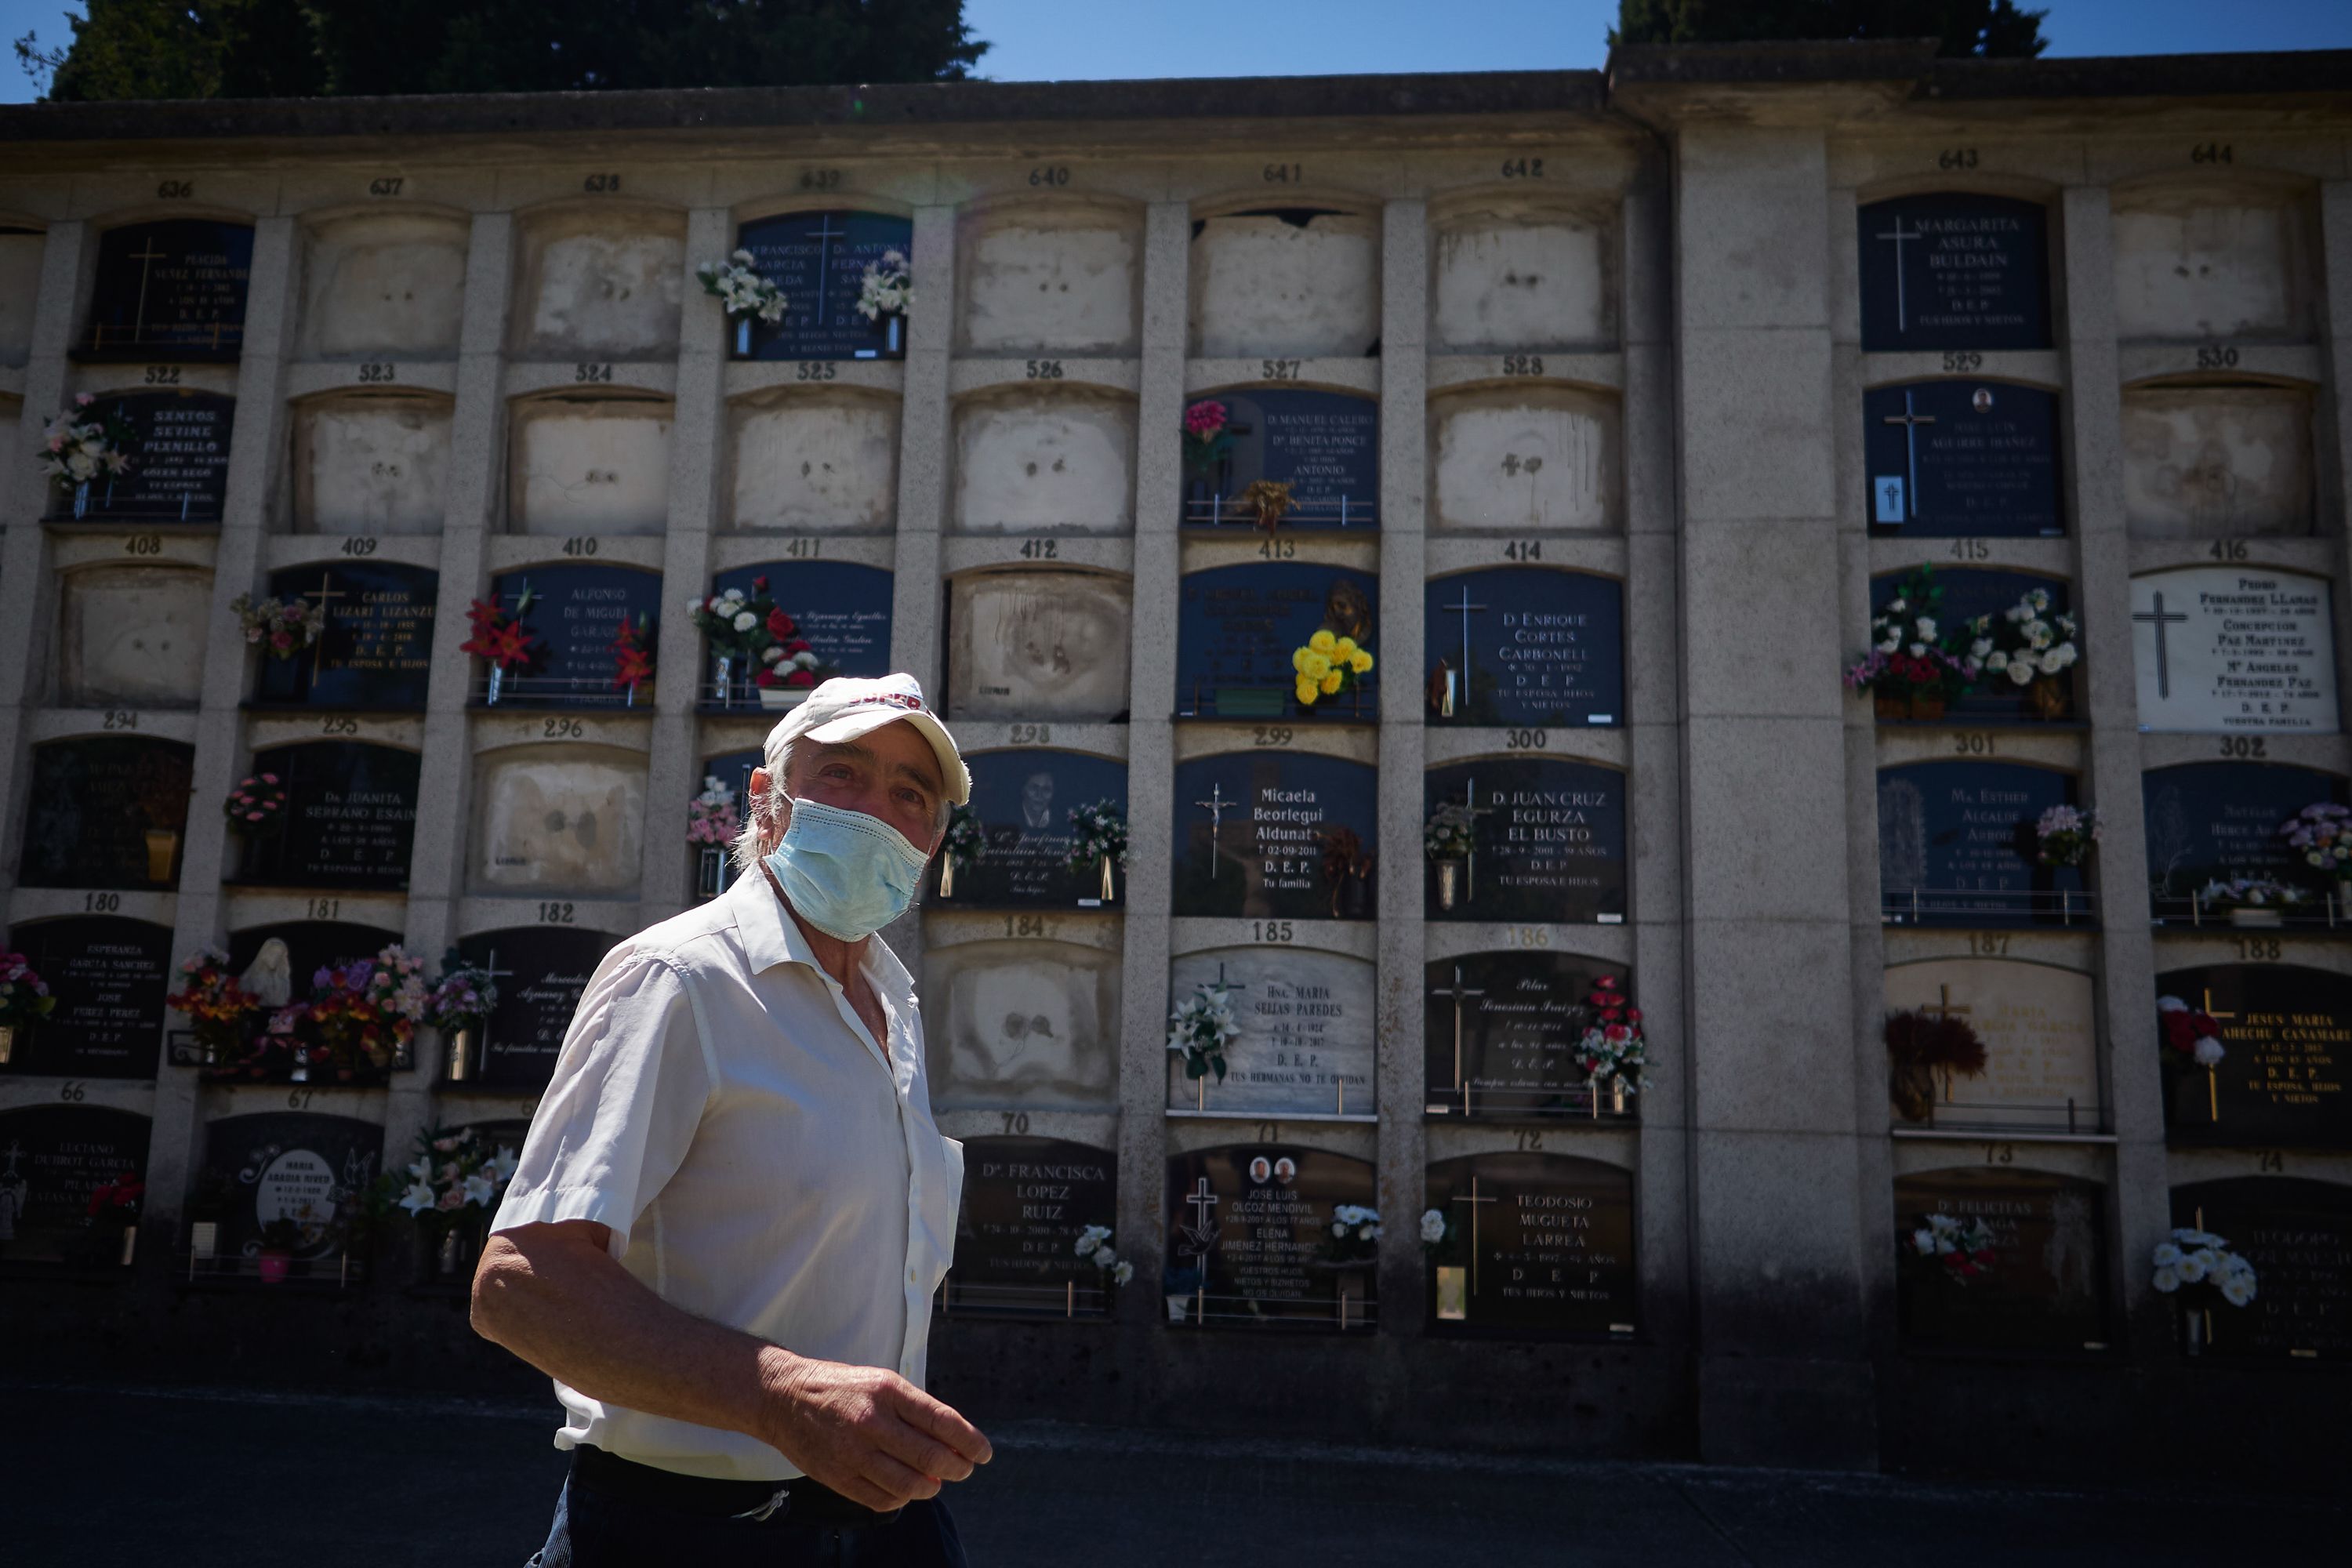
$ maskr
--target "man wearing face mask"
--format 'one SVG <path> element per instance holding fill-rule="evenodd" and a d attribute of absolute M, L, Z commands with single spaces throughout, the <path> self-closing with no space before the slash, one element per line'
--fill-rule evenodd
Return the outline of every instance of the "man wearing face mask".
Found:
<path fill-rule="evenodd" d="M 961 1147 L 940 1134 L 929 1108 L 922 1032 L 909 973 L 874 933 L 906 911 L 970 778 L 953 741 L 908 675 L 824 681 L 769 735 L 735 855 L 740 875 L 722 897 L 618 944 L 585 989 L 473 1282 L 474 1327 L 551 1376 L 569 1419 L 555 1437 L 572 1463 L 538 1568 L 668 1563 L 931 1568 L 965 1563 L 939 1490 L 991 1458 L 990 1443 L 961 1415 L 923 1391 L 930 1299 L 950 1261 L 961 1177 Z"/>

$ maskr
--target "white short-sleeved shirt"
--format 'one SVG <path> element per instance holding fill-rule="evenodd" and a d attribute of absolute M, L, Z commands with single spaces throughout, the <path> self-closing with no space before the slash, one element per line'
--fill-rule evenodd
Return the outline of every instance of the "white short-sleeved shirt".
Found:
<path fill-rule="evenodd" d="M 824 972 L 765 877 L 754 872 L 714 901 L 624 941 L 604 959 L 583 994 L 492 1229 L 580 1218 L 610 1226 L 612 1255 L 666 1302 L 814 1358 L 893 1369 L 919 1385 L 925 1381 L 930 1299 L 951 1261 L 962 1170 L 961 1146 L 940 1134 L 929 1106 L 920 1023 L 909 973 L 878 939 L 868 943 L 863 973 L 887 1015 L 887 1042 L 876 1042 L 838 984 Z M 583 1443 L 676 1473 L 779 1481 L 801 1473 L 777 1449 L 743 1435 L 649 1415 L 594 1399 L 557 1381 L 555 1389 L 570 1417 L 554 1440 L 560 1449 Z"/>

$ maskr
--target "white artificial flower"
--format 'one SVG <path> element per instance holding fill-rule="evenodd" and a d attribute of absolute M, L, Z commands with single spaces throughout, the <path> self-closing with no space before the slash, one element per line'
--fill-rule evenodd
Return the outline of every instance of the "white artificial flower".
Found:
<path fill-rule="evenodd" d="M 698 596 L 690 596 L 687 602 L 688 615 L 689 619 L 705 609 L 705 601 Z"/>
<path fill-rule="evenodd" d="M 1996 672 L 2003 671 L 2007 667 L 2009 662 L 2007 653 L 1995 649 L 1985 659 L 1986 668 Z"/>
<path fill-rule="evenodd" d="M 2207 1248 L 2187 1254 L 2173 1269 L 2182 1283 L 2194 1284 L 2202 1282 L 2210 1269 L 2210 1261 L 2214 1255 Z"/>
<path fill-rule="evenodd" d="M 2159 1012 L 2187 1011 L 2188 1007 L 2186 1002 L 2177 996 L 2166 995 L 2158 998 L 2157 1003 Z M 2176 1237 L 2182 1234 L 2176 1231 Z"/>
<path fill-rule="evenodd" d="M 1344 1238 L 1348 1233 L 1348 1228 L 1346 1223 L 1335 1218 L 1331 1224 L 1330 1230 L 1336 1237 Z"/>
<path fill-rule="evenodd" d="M 1445 1220 L 1443 1212 L 1433 1208 L 1425 1211 L 1420 1219 L 1420 1237 L 1423 1243 L 1431 1245 L 1441 1244 L 1444 1238 L 1445 1229 Z"/>
<path fill-rule="evenodd" d="M 1937 623 L 1930 617 L 1919 617 L 1916 624 L 1916 635 L 1924 639 L 1932 639 L 1937 636 Z"/>
<path fill-rule="evenodd" d="M 2255 1282 L 2250 1275 L 2232 1274 L 2221 1279 L 2219 1288 L 2223 1298 L 2232 1306 L 2242 1307 L 2248 1304 L 2256 1295 Z"/>
<path fill-rule="evenodd" d="M 429 1182 L 434 1165 L 428 1156 L 411 1163 L 406 1168 L 406 1172 L 414 1182 L 420 1183 Z"/>
<path fill-rule="evenodd" d="M 2027 635 L 2030 645 L 2036 650 L 2045 649 L 2055 640 L 2051 629 L 2045 623 L 2035 622 L 2028 629 Z"/>
<path fill-rule="evenodd" d="M 1131 1280 L 1134 1273 L 1134 1266 L 1130 1262 L 1119 1261 L 1113 1267 L 1112 1273 L 1114 1283 L 1123 1287 Z"/>
<path fill-rule="evenodd" d="M 462 1187 L 466 1200 L 486 1208 L 489 1206 L 496 1194 L 496 1184 L 490 1176 L 478 1173 L 465 1177 Z"/>
<path fill-rule="evenodd" d="M 1929 1229 L 1923 1228 L 1914 1231 L 1912 1240 L 1916 1252 L 1924 1256 L 1932 1256 L 1936 1250 L 1936 1245 L 1933 1234 Z"/>
<path fill-rule="evenodd" d="M 2222 1247 L 2227 1246 L 2225 1239 L 2217 1235 L 2200 1229 L 2189 1228 L 2174 1229 L 2172 1235 L 2175 1241 L 2187 1247 Z"/>
<path fill-rule="evenodd" d="M 730 260 L 739 267 L 749 268 L 755 264 L 755 256 L 746 248 L 738 248 L 730 254 Z"/>
<path fill-rule="evenodd" d="M 1905 598 L 1898 596 L 1890 602 L 1886 607 L 1887 613 L 1891 616 L 1902 614 L 1907 607 L 1907 603 Z"/>
<path fill-rule="evenodd" d="M 1377 1224 L 1373 1224 L 1364 1227 L 1362 1233 L 1366 1239 L 1376 1242 L 1380 1240 L 1383 1233 L 1382 1226 Z"/>
<path fill-rule="evenodd" d="M 422 1212 L 437 1206 L 437 1195 L 429 1184 L 420 1181 L 411 1184 L 400 1199 L 399 1205 L 414 1216 Z"/>
<path fill-rule="evenodd" d="M 1076 1243 L 1074 1250 L 1076 1255 L 1086 1257 L 1104 1247 L 1113 1234 L 1111 1227 L 1094 1225 L 1089 1225 L 1083 1229 Z"/>
<path fill-rule="evenodd" d="M 2161 1293 L 2170 1294 L 2178 1290 L 2182 1281 L 2177 1267 L 2166 1267 L 2156 1269 L 2152 1281 L 2154 1288 Z"/>
<path fill-rule="evenodd" d="M 510 1180 L 518 1168 L 519 1161 L 517 1153 L 512 1148 L 499 1147 L 488 1163 L 498 1181 L 503 1183 Z"/>
<path fill-rule="evenodd" d="M 2192 1054 L 2197 1064 L 2210 1068 L 2216 1067 L 2224 1058 L 2225 1051 L 2220 1041 L 2215 1037 L 2208 1036 L 2198 1038 L 2192 1049 Z"/>
<path fill-rule="evenodd" d="M 1972 643 L 1969 650 L 1971 658 L 1980 660 L 1985 659 L 1992 651 L 1993 646 L 1990 638 L 1979 637 Z"/>
<path fill-rule="evenodd" d="M 2043 652 L 2038 663 L 2042 673 L 2053 676 L 2059 673 L 2066 667 L 2066 662 L 2055 649 Z"/>
<path fill-rule="evenodd" d="M 1879 646 L 1880 651 L 1891 654 L 1899 648 L 1901 640 L 1899 633 L 1891 632 Z"/>
<path fill-rule="evenodd" d="M 2007 672 L 2013 684 L 2021 686 L 2031 683 L 2036 677 L 2036 667 L 2028 658 L 2021 656 L 2009 662 Z"/>
<path fill-rule="evenodd" d="M 1107 1246 L 1096 1250 L 1092 1256 L 1092 1260 L 1097 1267 L 1107 1268 L 1113 1267 L 1118 1260 L 1114 1251 Z"/>
<path fill-rule="evenodd" d="M 736 632 L 748 632 L 759 624 L 759 617 L 748 611 L 740 611 L 733 616 L 730 624 Z"/>
<path fill-rule="evenodd" d="M 763 663 L 773 664 L 778 663 L 785 658 L 782 645 L 772 643 L 760 651 L 760 657 Z"/>
<path fill-rule="evenodd" d="M 2152 1255 L 2153 1263 L 2159 1268 L 2177 1266 L 2183 1256 L 2181 1249 L 2172 1242 L 2158 1243 Z"/>
<path fill-rule="evenodd" d="M 1924 658 L 1927 651 L 1927 645 L 1916 642 L 1910 646 L 1909 652 L 1914 658 Z"/>

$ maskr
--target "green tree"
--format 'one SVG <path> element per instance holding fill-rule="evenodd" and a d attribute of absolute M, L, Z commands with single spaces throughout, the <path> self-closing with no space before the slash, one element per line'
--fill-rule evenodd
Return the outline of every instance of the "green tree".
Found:
<path fill-rule="evenodd" d="M 16 41 L 19 58 L 52 100 L 572 90 L 962 79 L 987 48 L 962 20 L 961 0 L 89 0 L 89 17 L 75 19 L 69 46 L 43 48 L 35 34 Z"/>
<path fill-rule="evenodd" d="M 1765 41 L 1939 38 L 1943 56 L 2034 57 L 2048 46 L 2039 28 L 2046 11 L 2021 11 L 2013 0 L 1620 0 L 1619 26 L 1609 33 L 1612 47 L 1621 41 L 1664 44 Z"/>

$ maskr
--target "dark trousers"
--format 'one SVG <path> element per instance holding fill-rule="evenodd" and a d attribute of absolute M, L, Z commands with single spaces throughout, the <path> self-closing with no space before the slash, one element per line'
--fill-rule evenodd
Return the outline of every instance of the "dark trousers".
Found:
<path fill-rule="evenodd" d="M 559 1498 L 549 1540 L 526 1568 L 671 1568 L 674 1563 L 712 1568 L 967 1568 L 956 1528 L 942 1500 L 915 1500 L 887 1522 L 845 1527 L 792 1518 L 788 1509 L 761 1521 L 663 1504 L 598 1481 L 594 1466 L 585 1477 L 577 1459 Z"/>

